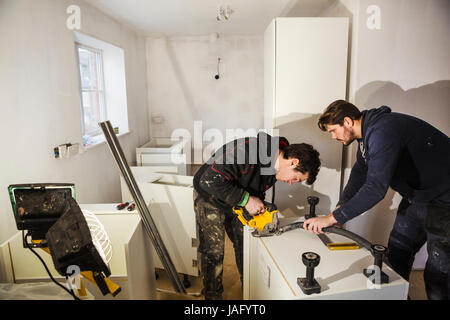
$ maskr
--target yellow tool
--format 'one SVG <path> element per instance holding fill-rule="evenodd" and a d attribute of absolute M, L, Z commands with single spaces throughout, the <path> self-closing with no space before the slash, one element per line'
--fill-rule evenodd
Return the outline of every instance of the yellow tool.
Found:
<path fill-rule="evenodd" d="M 359 245 L 357 243 L 353 242 L 338 243 L 334 243 L 331 241 L 329 237 L 324 234 L 319 234 L 318 236 L 327 247 L 330 250 L 346 250 L 359 249 Z"/>
<path fill-rule="evenodd" d="M 335 243 L 327 244 L 328 249 L 331 250 L 347 250 L 358 249 L 360 248 L 359 245 L 353 242 L 351 243 Z"/>
<path fill-rule="evenodd" d="M 250 215 L 244 207 L 233 207 L 233 211 L 244 226 L 247 225 L 252 228 L 256 229 L 252 234 L 257 237 L 266 236 L 270 236 L 274 235 L 278 227 L 278 210 L 276 206 L 272 203 L 264 202 L 265 208 L 265 212 L 252 216 Z"/>
<path fill-rule="evenodd" d="M 121 290 L 120 286 L 119 286 L 108 278 L 103 278 L 105 284 L 107 288 L 107 289 L 112 296 L 116 296 Z M 81 271 L 80 274 L 86 279 L 90 282 L 98 286 L 102 284 L 98 283 L 94 277 L 94 273 L 91 271 Z M 87 294 L 84 283 L 81 278 L 80 281 L 80 288 L 77 289 L 79 298 L 80 297 L 87 297 Z M 41 249 L 46 252 L 46 253 L 51 254 L 49 248 L 47 247 L 42 247 Z M 42 240 L 32 240 L 32 244 L 33 243 L 37 244 L 42 242 Z"/>

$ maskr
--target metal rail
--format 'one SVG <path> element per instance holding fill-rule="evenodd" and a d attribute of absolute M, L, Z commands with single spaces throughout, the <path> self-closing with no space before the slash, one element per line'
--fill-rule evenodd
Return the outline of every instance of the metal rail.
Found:
<path fill-rule="evenodd" d="M 344 236 L 353 240 L 359 244 L 360 246 L 365 248 L 371 252 L 373 252 L 371 248 L 372 244 L 368 241 L 360 236 L 352 232 L 338 227 L 332 226 L 328 227 L 322 228 L 322 231 L 327 232 L 338 234 Z M 295 229 L 299 229 L 297 228 L 303 229 L 303 221 L 301 222 L 297 222 L 287 225 L 283 227 L 279 228 L 276 234 L 280 235 L 285 232 Z"/>
<path fill-rule="evenodd" d="M 173 287 L 177 293 L 186 294 L 186 291 L 179 277 L 175 267 L 159 233 L 152 217 L 138 186 L 124 155 L 123 151 L 113 129 L 113 128 L 109 121 L 99 123 L 107 142 L 120 170 L 138 210 L 145 229 L 152 242 L 157 253 L 164 267 L 167 272 Z"/>

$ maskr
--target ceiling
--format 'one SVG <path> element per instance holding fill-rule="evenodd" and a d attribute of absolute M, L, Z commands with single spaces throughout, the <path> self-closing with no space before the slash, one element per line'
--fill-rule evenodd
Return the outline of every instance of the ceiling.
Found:
<path fill-rule="evenodd" d="M 144 36 L 152 37 L 157 36 L 185 36 L 204 35 L 214 33 L 232 35 L 243 35 L 262 34 L 272 19 L 281 16 L 292 16 L 292 11 L 297 16 L 312 16 L 319 12 L 326 2 L 327 6 L 331 0 L 126 0 L 86 0 L 87 2 L 126 25 L 134 29 Z M 220 6 L 229 7 L 234 11 L 228 21 L 217 21 L 216 17 Z"/>

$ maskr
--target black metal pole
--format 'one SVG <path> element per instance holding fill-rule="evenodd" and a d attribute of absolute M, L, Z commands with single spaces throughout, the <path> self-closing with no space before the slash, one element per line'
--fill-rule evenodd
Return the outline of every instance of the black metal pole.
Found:
<path fill-rule="evenodd" d="M 313 285 L 314 275 L 314 268 L 312 267 L 307 267 L 306 270 L 306 285 L 310 287 L 311 286 Z"/>
<path fill-rule="evenodd" d="M 99 124 L 105 136 L 106 140 L 115 159 L 132 196 L 142 220 L 145 229 L 152 242 L 157 253 L 167 273 L 176 292 L 186 294 L 186 291 L 179 277 L 175 267 L 166 248 L 154 222 L 151 216 L 148 208 L 126 160 L 124 153 L 116 136 L 112 126 L 109 121 L 99 123 Z"/>

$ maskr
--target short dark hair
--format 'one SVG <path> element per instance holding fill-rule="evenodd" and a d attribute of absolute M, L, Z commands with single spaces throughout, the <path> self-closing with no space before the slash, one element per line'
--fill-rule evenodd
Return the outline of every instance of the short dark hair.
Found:
<path fill-rule="evenodd" d="M 314 149 L 311 144 L 302 143 L 298 144 L 292 144 L 283 149 L 283 159 L 296 158 L 299 160 L 299 165 L 294 169 L 305 174 L 310 173 L 306 182 L 309 185 L 313 184 L 316 179 L 318 173 L 320 169 L 321 163 L 319 156 L 320 156 L 319 152 Z"/>
<path fill-rule="evenodd" d="M 344 123 L 344 118 L 349 117 L 354 120 L 360 119 L 362 115 L 357 107 L 351 103 L 344 100 L 336 100 L 329 105 L 325 110 L 318 120 L 318 124 L 319 128 L 323 131 L 327 131 L 326 125 L 331 125 L 338 124 L 342 126 Z"/>

